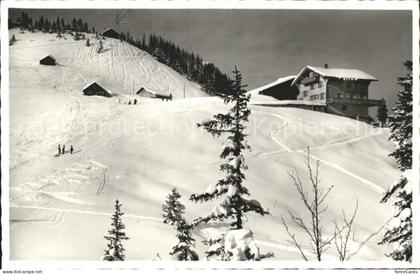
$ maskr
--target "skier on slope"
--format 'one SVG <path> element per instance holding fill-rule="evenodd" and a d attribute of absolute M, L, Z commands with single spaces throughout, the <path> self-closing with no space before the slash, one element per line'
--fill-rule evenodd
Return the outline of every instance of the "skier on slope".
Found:
<path fill-rule="evenodd" d="M 73 154 L 73 146 L 71 145 L 70 149 L 70 153 Z"/>
<path fill-rule="evenodd" d="M 62 154 L 61 153 L 61 147 L 59 143 L 58 145 L 58 155 Z"/>
<path fill-rule="evenodd" d="M 62 152 L 63 156 L 65 153 L 65 145 L 63 143 Z"/>

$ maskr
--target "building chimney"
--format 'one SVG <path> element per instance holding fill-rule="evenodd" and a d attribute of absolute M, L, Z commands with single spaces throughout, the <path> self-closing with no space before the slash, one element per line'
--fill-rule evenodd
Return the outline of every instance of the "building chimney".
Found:
<path fill-rule="evenodd" d="M 326 64 L 325 63 L 324 68 L 328 69 L 328 64 Z"/>

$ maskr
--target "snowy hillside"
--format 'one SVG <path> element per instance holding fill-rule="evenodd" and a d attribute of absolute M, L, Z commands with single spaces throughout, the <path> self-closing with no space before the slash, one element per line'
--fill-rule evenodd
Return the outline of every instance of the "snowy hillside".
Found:
<path fill-rule="evenodd" d="M 182 98 L 185 84 L 186 97 L 205 96 L 204 92 L 200 90 L 197 84 L 189 81 L 170 68 L 160 63 L 147 53 L 125 42 L 110 38 L 103 39 L 103 52 L 98 54 L 98 41 L 93 34 L 85 34 L 90 41 L 90 47 L 86 46 L 86 40 L 75 41 L 69 34 L 64 34 L 62 38 L 56 38 L 57 34 L 31 33 L 20 34 L 17 29 L 11 29 L 10 35 L 14 34 L 17 40 L 16 44 L 11 47 L 10 55 L 16 66 L 25 68 L 28 78 L 32 72 L 37 71 L 43 76 L 43 85 L 59 90 L 65 90 L 80 92 L 82 88 L 93 81 L 97 81 L 106 89 L 118 94 L 131 94 L 143 87 L 168 96 L 171 92 L 175 99 Z M 47 55 L 51 55 L 57 60 L 58 66 L 53 68 L 39 67 L 39 60 Z"/>
<path fill-rule="evenodd" d="M 165 102 L 151 99 L 140 99 L 137 105 L 119 104 L 119 97 L 106 98 L 94 96 L 88 97 L 82 95 L 81 88 L 91 81 L 96 80 L 115 93 L 131 94 L 132 82 L 181 98 L 185 82 L 188 97 L 204 95 L 195 85 L 143 52 L 128 45 L 112 39 L 105 39 L 104 46 L 107 51 L 98 56 L 94 46 L 86 47 L 84 41 L 58 40 L 53 34 L 29 33 L 21 34 L 14 32 L 18 41 L 10 49 L 10 107 L 11 111 L 10 156 L 10 233 L 11 259 L 80 260 L 99 260 L 107 243 L 103 237 L 109 228 L 114 199 L 118 197 L 125 213 L 123 219 L 129 239 L 125 244 L 126 260 L 152 260 L 158 252 L 163 259 L 170 259 L 169 252 L 176 241 L 174 229 L 161 222 L 161 206 L 173 186 L 177 187 L 187 208 L 186 219 L 191 220 L 210 211 L 214 204 L 195 204 L 188 201 L 189 194 L 202 191 L 222 177 L 219 167 L 223 138 L 215 139 L 195 124 L 227 108 L 218 98 L 200 97 Z M 378 203 L 382 193 L 399 175 L 392 158 L 387 156 L 394 147 L 388 140 L 388 129 L 374 128 L 361 122 L 328 114 L 292 108 L 253 106 L 249 126 L 249 143 L 253 149 L 247 155 L 248 170 L 246 184 L 252 194 L 272 215 L 265 217 L 250 215 L 246 226 L 252 230 L 262 252 L 273 251 L 275 260 L 301 260 L 298 250 L 291 245 L 281 222 L 281 216 L 287 217 L 288 209 L 305 217 L 302 205 L 287 173 L 294 167 L 306 178 L 303 152 L 307 146 L 311 146 L 313 158 L 320 160 L 322 185 L 335 185 L 330 197 L 325 228 L 328 235 L 334 232 L 329 219 L 341 220 L 342 209 L 350 214 L 358 200 L 359 209 L 355 222 L 355 235 L 350 247 L 353 260 L 388 260 L 384 255 L 386 247 L 377 245 L 381 237 L 381 230 L 393 213 L 391 206 Z M 204 248 L 201 242 L 204 236 L 220 228 L 216 226 L 194 229 L 198 252 L 203 257 Z M 38 59 L 51 53 L 61 65 L 47 68 L 38 64 Z M 56 157 L 57 144 L 74 145 L 75 153 Z M 310 248 L 302 233 L 290 224 L 306 250 Z M 334 248 L 329 248 L 326 259 L 337 260 Z"/>

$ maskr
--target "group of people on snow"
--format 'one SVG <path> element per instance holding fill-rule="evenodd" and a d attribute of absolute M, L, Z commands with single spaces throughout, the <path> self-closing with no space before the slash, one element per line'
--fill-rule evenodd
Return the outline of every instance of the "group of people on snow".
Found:
<path fill-rule="evenodd" d="M 63 143 L 62 148 L 60 144 L 58 146 L 58 155 L 64 155 L 66 153 L 65 146 Z M 72 145 L 70 147 L 70 154 L 73 154 L 74 149 Z"/>

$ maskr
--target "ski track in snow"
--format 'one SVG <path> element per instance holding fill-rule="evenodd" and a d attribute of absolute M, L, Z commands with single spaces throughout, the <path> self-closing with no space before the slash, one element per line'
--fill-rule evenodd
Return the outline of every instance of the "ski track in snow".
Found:
<path fill-rule="evenodd" d="M 361 182 L 366 185 L 374 191 L 382 195 L 386 190 L 377 185 L 369 180 L 358 175 L 350 171 L 339 165 L 310 154 L 310 158 L 318 161 L 328 166 L 357 180 Z M 292 149 L 279 140 L 278 135 L 281 129 L 280 130 L 274 131 L 270 133 L 270 136 L 273 141 L 286 150 L 286 152 L 294 152 Z M 349 139 L 340 143 L 340 142 L 333 143 L 332 145 L 343 144 L 347 144 L 352 142 L 359 141 L 365 138 L 370 137 L 376 134 L 379 134 L 379 131 L 374 133 Z M 290 124 L 290 119 L 280 115 L 267 112 L 263 111 L 256 111 L 258 112 L 262 112 L 283 120 L 286 122 L 286 126 Z M 306 152 L 302 150 L 298 150 L 294 151 L 302 154 L 306 155 Z M 327 145 L 320 147 L 325 147 L 329 145 Z"/>
<path fill-rule="evenodd" d="M 49 211 L 63 213 L 85 214 L 86 215 L 108 216 L 112 216 L 114 214 L 111 212 L 102 212 L 91 210 L 77 210 L 73 209 L 55 208 L 38 206 L 24 205 L 16 205 L 12 204 L 11 203 L 10 208 L 27 209 L 33 209 Z M 130 214 L 126 213 L 124 217 L 132 218 L 144 220 L 148 220 L 162 222 L 161 218 L 149 216 L 141 215 Z"/>

